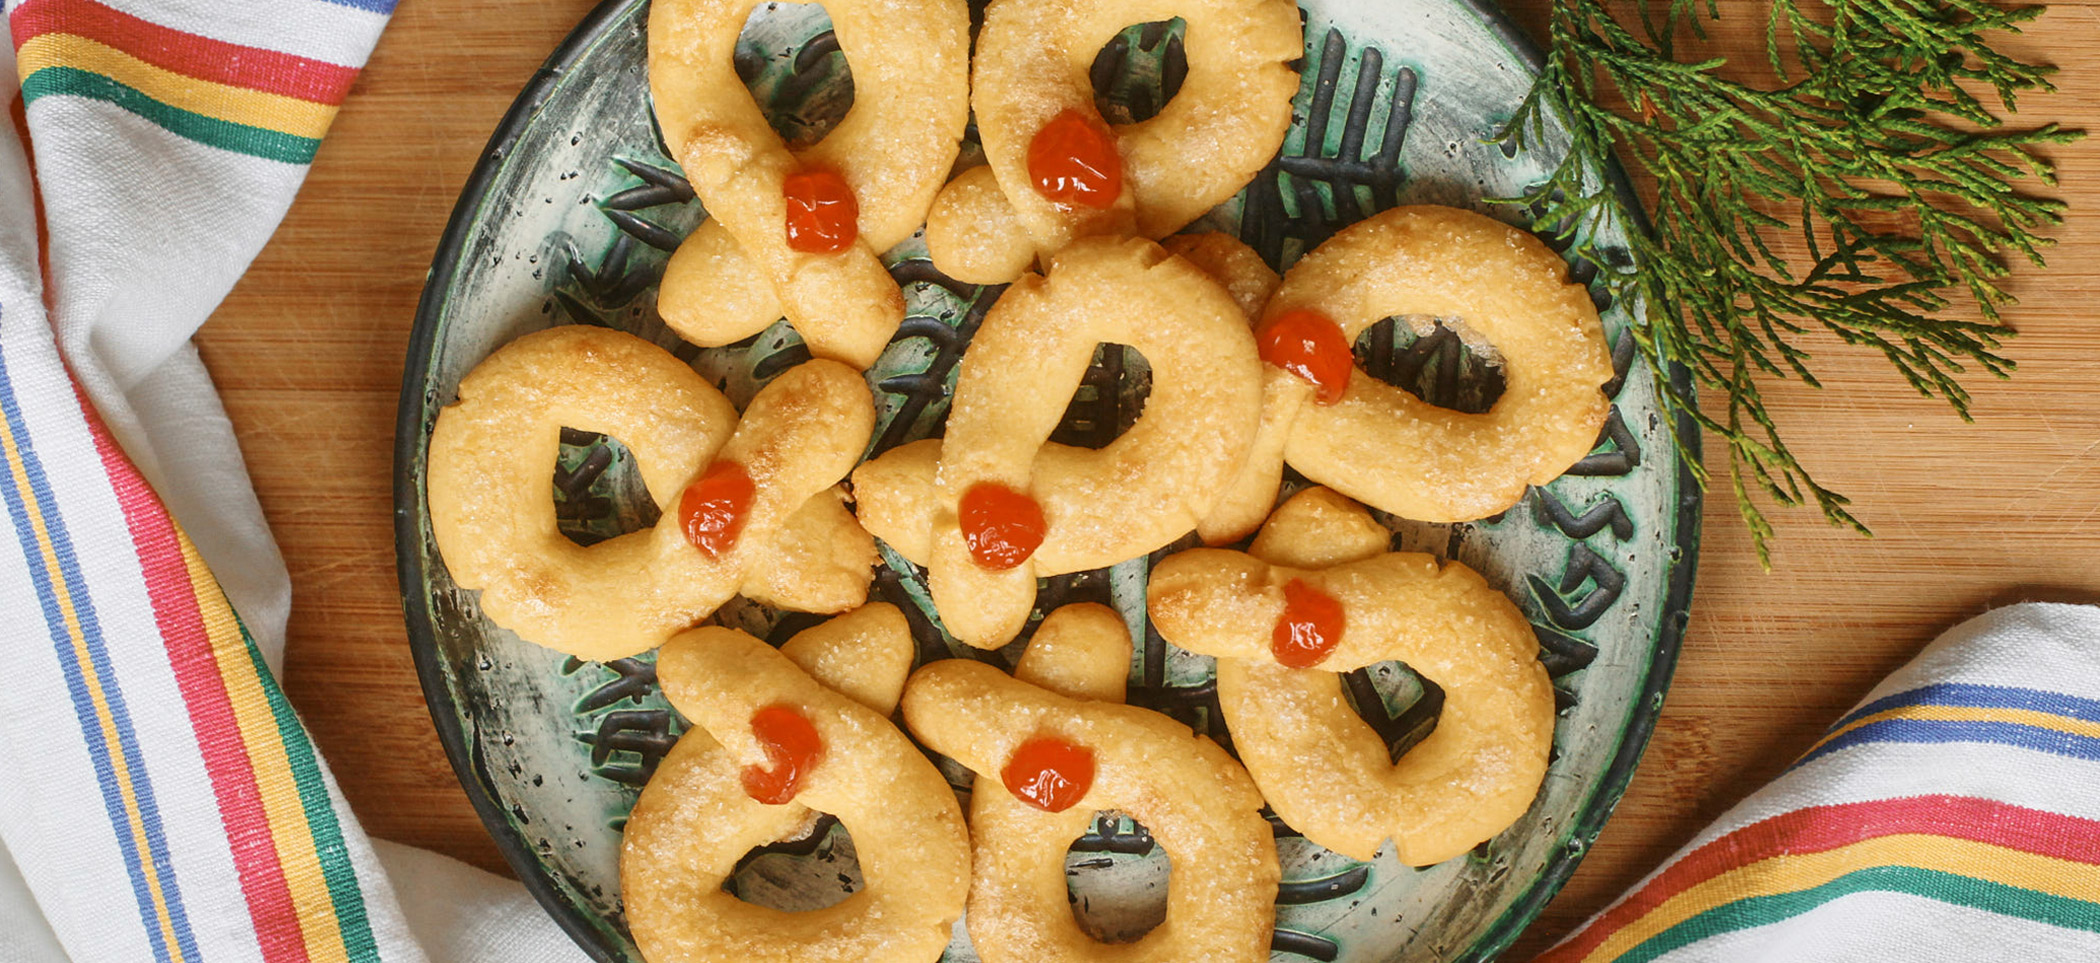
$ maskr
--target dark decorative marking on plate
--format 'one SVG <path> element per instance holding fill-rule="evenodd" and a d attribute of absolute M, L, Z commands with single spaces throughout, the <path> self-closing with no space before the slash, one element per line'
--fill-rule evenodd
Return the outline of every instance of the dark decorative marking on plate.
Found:
<path fill-rule="evenodd" d="M 1101 852 L 1140 856 L 1150 854 L 1157 844 L 1150 832 L 1134 820 L 1129 821 L 1131 828 L 1125 831 L 1122 826 L 1125 820 L 1109 813 L 1097 813 L 1090 824 L 1088 832 L 1080 836 L 1069 848 L 1074 852 Z"/>
<path fill-rule="evenodd" d="M 1395 763 L 1434 731 L 1444 700 L 1444 691 L 1437 683 L 1396 662 L 1363 667 L 1343 674 L 1344 690 L 1359 716 L 1386 745 L 1390 761 Z M 1390 712 L 1373 673 L 1382 666 L 1389 666 L 1389 672 L 1405 673 L 1417 681 L 1421 689 L 1421 697 L 1398 712 Z"/>
<path fill-rule="evenodd" d="M 1141 414 L 1152 384 L 1148 366 L 1144 375 L 1126 378 L 1127 356 L 1131 349 L 1119 345 L 1101 344 L 1096 346 L 1092 360 L 1050 440 L 1056 443 L 1097 450 L 1107 446 L 1129 428 Z"/>
<path fill-rule="evenodd" d="M 662 268 L 652 264 L 633 270 L 628 269 L 629 258 L 637 242 L 632 235 L 620 233 L 615 238 L 599 268 L 594 271 L 584 263 L 571 244 L 568 254 L 568 272 L 571 279 L 594 303 L 610 308 L 623 306 L 654 287 L 661 280 Z"/>
<path fill-rule="evenodd" d="M 1558 231 L 1555 226 L 1541 221 L 1546 209 L 1545 201 L 1537 201 L 1522 208 L 1535 228 L 1534 233 L 1553 250 L 1568 260 L 1570 280 L 1587 287 L 1594 307 L 1600 312 L 1609 310 L 1615 302 L 1613 293 L 1607 287 L 1595 283 L 1601 267 L 1584 255 L 1569 255 L 1576 238 Z M 1631 266 L 1631 253 L 1619 246 L 1604 248 L 1603 253 L 1608 262 L 1607 267 L 1615 271 L 1623 271 Z M 1565 200 L 1565 193 L 1556 190 L 1549 197 L 1554 204 Z M 1505 156 L 1513 146 L 1514 142 L 1504 142 Z M 1606 395 L 1615 397 L 1616 390 L 1608 390 Z"/>
<path fill-rule="evenodd" d="M 602 213 L 625 233 L 650 246 L 666 252 L 675 251 L 682 239 L 678 234 L 662 226 L 646 220 L 628 211 L 605 208 Z"/>
<path fill-rule="evenodd" d="M 1617 600 L 1627 584 L 1626 576 L 1584 542 L 1575 542 L 1570 547 L 1564 572 L 1559 582 L 1558 591 L 1538 576 L 1528 576 L 1528 581 L 1533 592 L 1545 609 L 1550 620 L 1562 629 L 1579 630 L 1594 624 Z M 1594 588 L 1578 600 L 1570 601 L 1568 596 L 1587 582 L 1594 583 Z"/>
<path fill-rule="evenodd" d="M 1391 94 L 1382 134 L 1375 151 L 1364 155 L 1379 89 L 1387 83 L 1383 51 L 1372 45 L 1359 50 L 1357 78 L 1340 116 L 1341 135 L 1333 155 L 1326 154 L 1327 131 L 1334 122 L 1341 71 L 1348 58 L 1348 42 L 1338 29 L 1330 29 L 1324 39 L 1299 153 L 1282 152 L 1247 186 L 1239 236 L 1279 270 L 1344 226 L 1397 204 L 1397 187 L 1405 180 L 1398 161 L 1412 117 L 1412 104 L 1418 76 L 1406 65 L 1390 74 Z M 1358 191 L 1368 191 L 1368 208 Z"/>
<path fill-rule="evenodd" d="M 1625 423 L 1617 405 L 1613 405 L 1593 451 L 1568 469 L 1566 474 L 1577 476 L 1621 476 L 1629 474 L 1641 463 L 1642 452 L 1637 438 Z"/>
<path fill-rule="evenodd" d="M 1369 878 L 1369 866 L 1360 864 L 1333 875 L 1302 880 L 1286 880 L 1279 883 L 1277 905 L 1300 905 L 1327 901 L 1353 895 L 1365 886 Z"/>
<path fill-rule="evenodd" d="M 1600 390 L 1608 399 L 1616 399 L 1624 386 L 1636 355 L 1637 346 L 1633 335 L 1630 331 L 1622 334 L 1618 341 L 1610 347 L 1613 370 L 1612 378 L 1603 385 Z"/>
<path fill-rule="evenodd" d="M 1315 935 L 1279 928 L 1272 933 L 1272 951 L 1300 955 L 1328 963 L 1337 959 L 1339 954 L 1339 946 L 1332 940 Z"/>
<path fill-rule="evenodd" d="M 908 580 L 924 584 L 926 576 L 924 570 L 913 566 L 909 572 L 901 573 L 885 565 L 877 567 L 871 590 L 871 600 L 886 602 L 896 606 L 905 616 L 915 644 L 916 652 L 914 666 L 922 666 L 931 662 L 958 657 L 969 658 L 1011 670 L 1011 665 L 1001 660 L 995 651 L 982 650 L 959 643 L 952 643 L 942 630 L 916 602 L 904 584 Z"/>
<path fill-rule="evenodd" d="M 1541 652 L 1539 657 L 1550 678 L 1557 678 L 1588 667 L 1597 657 L 1599 650 L 1594 644 L 1570 634 L 1548 627 L 1534 626 L 1534 631 L 1540 643 Z"/>
<path fill-rule="evenodd" d="M 752 367 L 752 376 L 755 381 L 762 383 L 767 382 L 778 375 L 811 359 L 812 355 L 806 344 L 798 339 L 782 345 L 776 350 L 759 359 Z"/>
<path fill-rule="evenodd" d="M 663 757 L 678 741 L 671 731 L 670 711 L 663 709 L 612 710 L 600 718 L 596 730 L 578 733 L 576 738 L 592 747 L 591 762 L 597 775 L 632 786 L 643 786 L 652 775 Z M 610 765 L 611 755 L 617 751 L 631 752 L 640 760 L 633 766 Z"/>
<path fill-rule="evenodd" d="M 692 201 L 696 196 L 689 182 L 681 172 L 623 157 L 615 157 L 613 162 L 651 186 L 666 190 L 682 201 Z"/>
<path fill-rule="evenodd" d="M 935 347 L 934 355 L 922 372 L 887 378 L 876 386 L 882 391 L 902 396 L 903 400 L 870 450 L 872 458 L 904 443 L 927 408 L 948 398 L 948 383 L 967 343 L 1005 286 L 964 286 L 934 269 L 928 260 L 904 261 L 890 269 L 901 283 L 931 283 L 962 299 L 967 307 L 953 327 L 939 318 L 920 315 L 907 316 L 893 341 L 926 337 Z"/>
<path fill-rule="evenodd" d="M 835 827 L 842 825 L 835 815 L 819 813 L 804 834 L 788 839 L 775 841 L 752 849 L 740 858 L 723 884 L 723 890 L 740 897 L 736 884 L 737 877 L 756 860 L 766 855 L 782 855 L 796 857 L 813 856 L 826 846 Z"/>
<path fill-rule="evenodd" d="M 1156 21 L 1125 28 L 1103 46 L 1088 71 L 1099 113 L 1112 124 L 1140 123 L 1157 115 L 1179 91 L 1189 69 L 1183 40 L 1187 26 L 1179 17 L 1169 21 Z M 1153 55 L 1142 71 L 1132 51 Z M 1158 85 L 1146 82 L 1156 76 Z"/>
<path fill-rule="evenodd" d="M 1578 517 L 1546 488 L 1533 488 L 1535 515 L 1541 526 L 1551 526 L 1562 534 L 1574 539 L 1586 539 L 1609 527 L 1617 541 L 1625 541 L 1634 535 L 1634 523 L 1617 497 L 1607 492 L 1603 494 Z"/>
<path fill-rule="evenodd" d="M 1507 387 L 1503 368 L 1471 352 L 1457 332 L 1441 320 L 1435 321 L 1428 334 L 1417 336 L 1402 346 L 1401 341 L 1413 331 L 1397 319 L 1387 318 L 1364 330 L 1352 347 L 1358 366 L 1377 380 L 1412 393 L 1431 405 L 1473 414 L 1489 411 Z"/>
<path fill-rule="evenodd" d="M 654 691 L 657 679 L 655 663 L 635 658 L 623 658 L 600 663 L 584 663 L 572 657 L 568 662 L 579 665 L 586 664 L 597 665 L 614 673 L 614 677 L 580 699 L 574 709 L 579 715 L 611 707 L 626 698 L 638 704 Z"/>

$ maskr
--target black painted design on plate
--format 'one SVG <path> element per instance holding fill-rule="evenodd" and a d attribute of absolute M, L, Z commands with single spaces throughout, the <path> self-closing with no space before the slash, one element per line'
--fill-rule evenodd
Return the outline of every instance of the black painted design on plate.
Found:
<path fill-rule="evenodd" d="M 1537 576 L 1527 577 L 1530 587 L 1555 625 L 1568 630 L 1584 629 L 1595 623 L 1617 600 L 1627 584 L 1626 577 L 1585 543 L 1576 542 L 1570 548 L 1565 569 L 1556 589 Z M 1586 583 L 1593 583 L 1593 588 L 1578 599 L 1568 597 Z"/>
<path fill-rule="evenodd" d="M 1641 463 L 1642 452 L 1638 440 L 1625 422 L 1618 406 L 1614 404 L 1600 433 L 1595 450 L 1567 470 L 1566 474 L 1576 476 L 1621 476 L 1629 474 Z"/>
<path fill-rule="evenodd" d="M 1550 526 L 1572 539 L 1586 539 L 1609 527 L 1617 541 L 1625 541 L 1633 536 L 1634 523 L 1616 496 L 1606 492 L 1578 516 L 1547 489 L 1536 488 L 1532 490 L 1537 520 L 1543 526 Z"/>
<path fill-rule="evenodd" d="M 1385 54 L 1374 45 L 1358 50 L 1356 82 L 1335 113 L 1341 73 L 1349 58 L 1348 41 L 1338 29 L 1330 29 L 1323 40 L 1301 146 L 1295 154 L 1287 147 L 1245 189 L 1239 236 L 1279 270 L 1338 230 L 1375 212 L 1398 205 L 1397 190 L 1405 178 L 1400 166 L 1400 155 L 1410 123 L 1418 76 L 1404 65 L 1389 75 L 1384 70 Z M 1373 151 L 1365 153 L 1380 92 L 1389 96 L 1380 137 Z M 1341 131 L 1333 154 L 1326 151 L 1328 130 L 1338 119 Z"/>
<path fill-rule="evenodd" d="M 671 732 L 671 713 L 664 709 L 634 709 L 608 712 L 599 721 L 596 730 L 577 733 L 577 739 L 591 746 L 592 764 L 597 775 L 628 785 L 639 787 L 647 782 L 663 758 L 677 742 L 677 736 Z M 613 752 L 632 753 L 638 761 L 630 765 L 612 764 Z"/>

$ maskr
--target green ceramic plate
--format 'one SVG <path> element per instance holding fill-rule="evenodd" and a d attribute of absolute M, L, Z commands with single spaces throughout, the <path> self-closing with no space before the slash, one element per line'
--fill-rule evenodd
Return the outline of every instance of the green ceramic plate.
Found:
<path fill-rule="evenodd" d="M 685 725 L 656 692 L 650 657 L 584 664 L 522 642 L 481 615 L 475 594 L 455 587 L 430 537 L 424 490 L 426 447 L 434 417 L 466 372 L 504 342 L 548 324 L 617 326 L 671 348 L 743 404 L 765 380 L 808 356 L 784 323 L 738 345 L 700 351 L 666 332 L 654 311 L 654 288 L 668 254 L 705 214 L 654 133 L 645 84 L 646 1 L 613 0 L 592 13 L 533 79 L 499 128 L 445 232 L 416 321 L 399 412 L 396 504 L 401 583 L 412 645 L 438 731 L 467 791 L 518 876 L 585 949 L 603 961 L 639 961 L 623 922 L 616 870 L 621 827 L 641 785 Z M 1688 611 L 1699 515 L 1697 488 L 1675 460 L 1651 375 L 1634 361 L 1625 309 L 1598 293 L 1618 370 L 1612 415 L 1593 455 L 1498 518 L 1450 527 L 1389 520 L 1399 547 L 1462 559 L 1515 599 L 1534 622 L 1561 701 L 1553 766 L 1530 813 L 1470 855 L 1417 871 L 1384 854 L 1364 864 L 1327 852 L 1275 824 L 1284 874 L 1274 947 L 1278 960 L 1485 960 L 1507 945 L 1569 875 L 1622 793 L 1659 709 Z M 1522 212 L 1484 203 L 1538 182 L 1559 158 L 1551 144 L 1511 155 L 1488 143 L 1530 85 L 1538 55 L 1487 0 L 1310 0 L 1304 10 L 1307 47 L 1293 126 L 1279 158 L 1248 187 L 1193 228 L 1236 232 L 1281 269 L 1341 226 L 1396 204 L 1428 202 L 1474 207 L 1511 219 Z M 909 318 L 869 376 L 880 418 L 871 453 L 938 432 L 960 355 L 995 294 L 937 274 L 914 239 L 887 255 L 906 293 Z M 753 15 L 738 50 L 740 73 L 789 139 L 818 135 L 850 104 L 850 74 L 820 6 L 764 3 Z M 1134 936 L 1163 913 L 1167 864 L 1139 825 L 1106 813 L 1069 856 L 1075 910 L 1096 933 Z M 653 510 L 617 440 L 571 432 L 552 474 L 558 516 L 572 537 L 587 541 L 655 522 Z M 1446 406 L 1479 409 L 1499 390 L 1496 373 L 1444 330 L 1418 339 L 1406 325 L 1384 325 L 1357 346 L 1367 370 Z M 861 884 L 849 837 L 828 819 L 807 836 L 757 850 L 731 884 L 744 898 L 788 909 L 825 905 Z M 1105 49 L 1095 68 L 1105 112 L 1130 119 L 1150 115 L 1180 76 L 1182 23 L 1135 25 Z M 1130 696 L 1230 744 L 1216 710 L 1210 661 L 1175 649 L 1147 631 Z M 1148 378 L 1142 358 L 1104 350 L 1068 414 L 1061 439 L 1100 444 L 1133 419 Z M 1363 716 L 1399 750 L 1428 732 L 1442 695 L 1396 663 L 1352 674 L 1348 687 Z M 1045 582 L 1042 608 L 1076 599 L 1111 603 L 1142 624 L 1143 584 L 1156 556 Z M 911 613 L 924 660 L 966 655 L 931 622 L 921 574 L 891 555 L 872 592 Z M 735 603 L 717 618 L 778 642 L 810 621 Z M 947 959 L 976 959 L 961 925 Z M 1619 180 L 1599 158 L 1600 184 Z"/>

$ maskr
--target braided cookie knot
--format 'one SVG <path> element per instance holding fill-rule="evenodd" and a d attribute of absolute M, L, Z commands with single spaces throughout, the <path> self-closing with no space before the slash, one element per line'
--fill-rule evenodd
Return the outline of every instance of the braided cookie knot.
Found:
<path fill-rule="evenodd" d="M 954 793 L 934 765 L 890 721 L 915 652 L 903 613 L 885 603 L 873 603 L 797 635 L 779 650 L 737 630 L 709 626 L 684 632 L 663 646 L 657 674 L 671 703 L 694 723 L 662 761 L 627 822 L 621 860 L 622 899 L 637 946 L 654 963 L 845 961 L 849 963 L 906 963 L 938 960 L 963 909 L 970 878 L 970 844 Z M 808 829 L 818 812 L 836 815 L 852 836 L 866 885 L 841 902 L 818 911 L 785 912 L 744 902 L 722 889 L 748 851 Z"/>
<path fill-rule="evenodd" d="M 656 0 L 649 18 L 649 78 L 656 116 L 671 155 L 681 164 L 710 215 L 680 247 L 666 267 L 657 308 L 667 324 L 692 343 L 713 347 L 750 337 L 785 315 L 815 355 L 864 369 L 873 363 L 903 320 L 903 296 L 878 255 L 913 234 L 954 161 L 968 116 L 968 11 L 962 0 L 832 0 L 825 5 L 852 71 L 854 104 L 835 128 L 815 144 L 792 152 L 767 121 L 733 66 L 733 48 L 758 0 Z"/>
<path fill-rule="evenodd" d="M 1387 551 L 1390 535 L 1361 507 L 1324 488 L 1302 491 L 1279 508 L 1246 554 L 1209 548 L 1180 553 L 1156 566 L 1148 588 L 1148 613 L 1164 639 L 1189 651 L 1218 657 L 1219 702 L 1241 760 L 1278 816 L 1310 840 L 1354 859 L 1370 860 L 1388 836 L 1403 863 L 1422 867 L 1456 856 L 1506 828 L 1527 810 L 1545 774 L 1554 731 L 1556 703 L 1530 624 L 1514 604 L 1467 566 L 1426 555 Z M 1395 762 L 1386 745 L 1345 700 L 1340 673 L 1394 659 L 1443 687 L 1444 703 L 1433 733 Z"/>
<path fill-rule="evenodd" d="M 1566 261 L 1529 233 L 1475 213 L 1443 206 L 1393 208 L 1340 231 L 1292 267 L 1264 308 L 1257 335 L 1265 365 L 1263 429 L 1241 479 L 1204 529 L 1206 541 L 1231 541 L 1249 532 L 1270 506 L 1285 462 L 1308 478 L 1391 514 L 1420 521 L 1453 522 L 1487 517 L 1515 505 L 1527 487 L 1556 479 L 1593 447 L 1610 409 L 1600 388 L 1613 375 L 1609 350 L 1597 312 L 1584 286 L 1568 282 Z M 1489 411 L 1475 415 L 1440 407 L 1358 371 L 1350 348 L 1365 329 L 1390 316 L 1409 320 L 1456 319 L 1498 353 L 1507 388 Z"/>
<path fill-rule="evenodd" d="M 1155 239 L 1173 233 L 1236 193 L 1274 156 L 1288 130 L 1299 77 L 1289 64 L 1304 55 L 1299 12 L 1290 0 L 1078 0 L 1050 3 L 1033 0 L 992 0 L 978 35 L 971 99 L 987 164 L 964 172 L 943 189 L 927 218 L 927 245 L 937 268 L 970 283 L 1005 283 L 1080 236 L 1132 233 Z M 1131 23 L 1167 20 L 1184 17 L 1188 72 L 1179 90 L 1155 117 L 1111 128 L 1098 113 L 1089 71 L 1101 47 Z"/>
<path fill-rule="evenodd" d="M 670 353 L 631 335 L 597 327 L 563 326 L 529 334 L 499 349 L 460 381 L 458 402 L 440 411 L 429 445 L 427 485 L 433 535 L 454 581 L 463 588 L 480 589 L 483 612 L 523 639 L 587 660 L 608 660 L 642 653 L 711 614 L 734 594 L 802 611 L 840 612 L 864 602 L 876 557 L 872 540 L 846 509 L 836 484 L 850 471 L 874 429 L 873 399 L 859 373 L 836 362 L 813 360 L 782 373 L 757 394 L 741 418 L 723 395 Z M 584 547 L 559 532 L 552 503 L 550 479 L 564 427 L 606 434 L 624 442 L 664 519 L 655 526 Z"/>
<path fill-rule="evenodd" d="M 1052 258 L 1048 274 L 1026 276 L 1012 285 L 986 316 L 963 356 L 944 438 L 899 447 L 855 469 L 853 485 L 861 523 L 905 558 L 928 569 L 930 593 L 947 631 L 970 645 L 995 649 L 1018 634 L 1034 605 L 1037 578 L 1111 565 L 1158 549 L 1193 529 L 1242 461 L 1259 417 L 1259 366 L 1250 332 L 1233 300 L 1201 271 L 1149 241 L 1131 238 L 1082 239 Z M 1152 364 L 1151 389 L 1142 412 L 1126 433 L 1098 451 L 1048 442 L 1101 343 L 1133 346 Z"/>
<path fill-rule="evenodd" d="M 906 724 L 923 743 L 977 772 L 970 813 L 975 860 L 966 925 L 976 950 L 987 963 L 1230 961 L 1268 960 L 1279 874 L 1272 829 L 1259 812 L 1263 801 L 1244 771 L 1218 746 L 1167 716 L 1122 704 L 1131 655 L 1130 632 L 1120 616 L 1102 605 L 1082 604 L 1056 609 L 1039 626 L 1012 677 L 980 661 L 948 660 L 926 665 L 913 676 L 902 700 Z M 1099 944 L 1082 930 L 1069 907 L 1064 855 L 1099 810 L 1118 809 L 1144 824 L 1173 861 L 1165 922 L 1133 943 Z"/>

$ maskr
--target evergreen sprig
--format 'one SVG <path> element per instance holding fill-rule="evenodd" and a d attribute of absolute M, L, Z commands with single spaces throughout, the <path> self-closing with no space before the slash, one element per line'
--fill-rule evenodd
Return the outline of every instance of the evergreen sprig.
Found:
<path fill-rule="evenodd" d="M 1518 148 L 1564 127 L 1573 147 L 1547 181 L 1514 200 L 1531 208 L 1539 230 L 1554 232 L 1599 268 L 1602 280 L 1634 314 L 1633 334 L 1666 402 L 1728 445 L 1732 488 L 1766 567 L 1773 530 L 1760 500 L 1793 507 L 1813 501 L 1830 522 L 1870 534 L 1843 496 L 1820 485 L 1784 442 L 1761 393 L 1769 378 L 1817 383 L 1803 339 L 1817 328 L 1882 354 L 1920 393 L 1946 400 L 1966 421 L 1970 396 L 1957 379 L 1975 369 L 2005 378 L 2015 364 L 2003 354 L 2006 259 L 2017 253 L 2037 265 L 2065 205 L 2025 190 L 2055 184 L 2053 166 L 2037 149 L 2080 137 L 2053 124 L 2018 130 L 2004 125 L 2019 92 L 2050 89 L 2051 66 L 2025 63 L 1991 47 L 1992 34 L 2017 30 L 2043 7 L 2001 8 L 1985 0 L 1771 0 L 1764 38 L 1772 76 L 1760 84 L 1722 74 L 1722 59 L 1680 60 L 1675 45 L 1721 15 L 1716 0 L 1555 0 L 1546 69 L 1500 138 Z M 1653 178 L 1647 231 L 1591 161 L 1612 151 Z M 1726 400 L 1703 412 L 1663 376 L 1678 364 Z M 1621 227 L 1638 270 L 1590 240 L 1604 223 Z M 1686 439 L 1679 438 L 1679 455 L 1707 480 Z"/>

